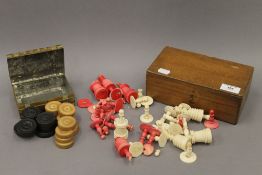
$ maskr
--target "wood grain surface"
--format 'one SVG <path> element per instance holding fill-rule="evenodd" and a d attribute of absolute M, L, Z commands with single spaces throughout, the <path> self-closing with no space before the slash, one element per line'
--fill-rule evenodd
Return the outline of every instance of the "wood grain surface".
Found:
<path fill-rule="evenodd" d="M 225 60 L 207 56 L 179 49 L 169 47 L 165 47 L 160 54 L 147 70 L 146 77 L 146 87 L 147 95 L 152 96 L 156 101 L 173 106 L 183 102 L 187 103 L 193 107 L 203 108 L 207 114 L 209 109 L 215 109 L 217 119 L 233 124 L 237 124 L 238 118 L 248 93 L 254 69 L 253 67 Z M 240 88 L 240 92 L 236 94 L 229 92 L 220 89 L 222 83 L 232 85 Z M 168 75 L 162 74 L 157 71 L 160 67 L 171 71 Z"/>

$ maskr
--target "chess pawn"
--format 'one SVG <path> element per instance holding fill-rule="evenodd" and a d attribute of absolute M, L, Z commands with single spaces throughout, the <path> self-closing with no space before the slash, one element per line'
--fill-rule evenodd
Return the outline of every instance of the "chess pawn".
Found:
<path fill-rule="evenodd" d="M 140 121 L 143 123 L 151 123 L 153 121 L 153 117 L 149 112 L 150 110 L 148 105 L 146 105 L 144 109 L 144 115 L 143 113 L 140 117 Z"/>
<path fill-rule="evenodd" d="M 192 151 L 192 147 L 191 143 L 188 143 L 188 145 L 185 151 L 180 154 L 180 160 L 184 162 L 185 163 L 191 163 L 195 162 L 197 158 L 196 154 Z"/>
<path fill-rule="evenodd" d="M 142 94 L 143 90 L 144 89 L 138 89 L 138 98 L 144 97 L 143 96 L 143 92 Z"/>
<path fill-rule="evenodd" d="M 212 143 L 212 134 L 211 129 L 207 128 L 202 130 L 196 131 L 192 131 L 191 129 L 190 133 L 192 138 L 192 144 L 202 142 L 200 143 L 205 143 L 209 144 Z"/>
<path fill-rule="evenodd" d="M 209 112 L 209 117 L 210 115 L 209 119 L 204 122 L 204 126 L 207 128 L 215 129 L 219 127 L 219 124 L 217 120 L 215 120 L 215 114 L 214 110 L 211 109 Z"/>
<path fill-rule="evenodd" d="M 114 138 L 120 137 L 123 138 L 127 139 L 128 137 L 128 121 L 124 116 L 124 110 L 122 109 L 120 110 L 119 111 L 119 117 L 114 120 L 115 129 L 114 132 Z"/>
<path fill-rule="evenodd" d="M 181 149 L 184 150 L 180 155 L 180 160 L 186 163 L 191 163 L 195 162 L 197 158 L 196 154 L 192 151 L 192 145 L 190 137 L 188 137 L 181 135 L 175 135 L 177 136 L 172 136 L 171 139 L 173 143 L 176 147 Z"/>

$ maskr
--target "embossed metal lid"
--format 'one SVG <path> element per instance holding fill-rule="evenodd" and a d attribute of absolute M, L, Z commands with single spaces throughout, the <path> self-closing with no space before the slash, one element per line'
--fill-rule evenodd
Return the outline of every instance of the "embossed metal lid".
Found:
<path fill-rule="evenodd" d="M 56 100 L 62 102 L 68 101 L 69 102 L 74 103 L 74 95 L 73 91 L 68 82 L 65 76 L 64 57 L 64 49 L 62 45 L 57 45 L 48 47 L 19 52 L 7 55 L 7 59 L 9 74 L 14 93 L 20 114 L 26 107 L 32 106 L 35 107 L 44 107 L 47 102 Z"/>
<path fill-rule="evenodd" d="M 49 47 L 36 49 L 35 49 L 22 52 L 19 52 L 7 55 L 7 58 L 9 73 L 12 84 L 17 82 L 24 81 L 28 81 L 40 78 L 43 78 L 47 76 L 53 76 L 64 75 L 65 72 L 64 67 L 64 50 L 62 45 L 57 45 Z"/>

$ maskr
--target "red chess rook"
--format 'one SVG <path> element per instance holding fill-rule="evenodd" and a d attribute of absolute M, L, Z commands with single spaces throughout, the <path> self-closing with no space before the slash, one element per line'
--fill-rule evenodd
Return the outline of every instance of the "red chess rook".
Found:
<path fill-rule="evenodd" d="M 90 86 L 90 89 L 94 94 L 97 100 L 104 99 L 106 99 L 108 96 L 108 90 L 102 86 L 100 82 L 97 80 L 95 80 L 95 82 L 94 80 Z"/>
<path fill-rule="evenodd" d="M 134 89 L 133 89 L 127 84 L 125 84 L 117 83 L 117 84 L 120 88 L 121 89 L 126 101 L 129 103 L 130 103 L 130 97 L 133 96 L 136 100 L 138 96 L 137 90 L 136 92 Z"/>
<path fill-rule="evenodd" d="M 105 76 L 103 75 L 99 75 L 98 78 L 99 82 L 101 83 L 103 87 L 107 89 L 110 93 L 109 95 L 112 100 L 116 100 L 122 97 L 122 93 L 120 88 L 117 88 L 115 84 L 110 80 L 105 78 Z"/>

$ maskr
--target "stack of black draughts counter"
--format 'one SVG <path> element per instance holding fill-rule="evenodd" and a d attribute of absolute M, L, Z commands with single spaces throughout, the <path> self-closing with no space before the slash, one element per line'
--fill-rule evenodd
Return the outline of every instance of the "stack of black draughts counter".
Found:
<path fill-rule="evenodd" d="M 57 125 L 57 121 L 56 116 L 52 113 L 47 112 L 43 112 L 40 110 L 36 108 L 28 107 L 22 112 L 21 116 L 21 120 L 15 124 L 14 129 L 15 132 L 19 137 L 28 138 L 35 136 L 35 135 L 41 138 L 48 138 L 54 135 L 55 133 L 55 129 Z"/>

